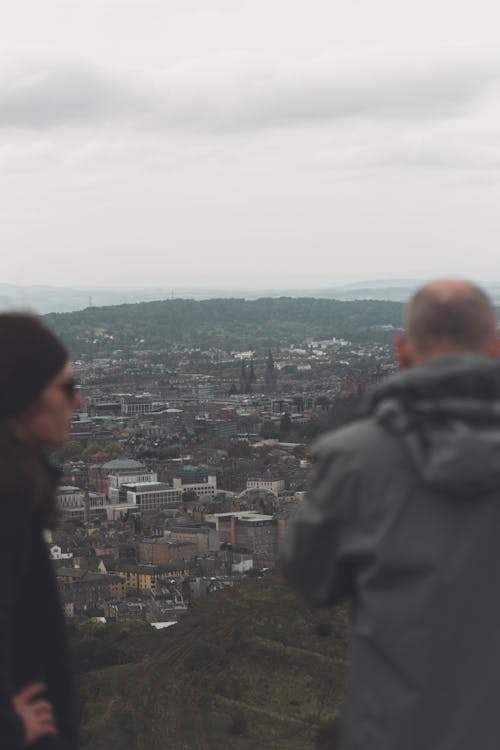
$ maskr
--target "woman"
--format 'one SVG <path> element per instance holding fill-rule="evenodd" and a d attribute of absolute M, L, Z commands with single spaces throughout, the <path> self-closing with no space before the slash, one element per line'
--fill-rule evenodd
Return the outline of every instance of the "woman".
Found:
<path fill-rule="evenodd" d="M 59 473 L 46 462 L 42 450 L 45 446 L 60 446 L 67 442 L 74 412 L 81 403 L 66 350 L 58 339 L 33 315 L 6 313 L 0 315 L 0 674 L 0 747 L 12 750 L 24 748 L 71 750 L 76 747 L 77 726 L 71 677 L 69 670 L 65 628 L 54 575 L 42 535 L 43 529 L 52 526 L 57 516 L 55 493 Z"/>

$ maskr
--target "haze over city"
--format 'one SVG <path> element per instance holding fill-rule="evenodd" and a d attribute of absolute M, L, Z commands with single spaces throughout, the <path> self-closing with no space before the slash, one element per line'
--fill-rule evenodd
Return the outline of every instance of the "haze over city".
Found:
<path fill-rule="evenodd" d="M 21 284 L 245 288 L 317 287 L 364 278 L 423 278 L 450 272 L 484 278 L 495 274 L 498 230 L 500 69 L 495 4 L 481 0 L 473 6 L 447 1 L 397 5 L 388 0 L 347 3 L 226 0 L 176 3 L 166 0 L 46 0 L 42 3 L 28 1 L 1 10 L 0 149 L 1 244 L 4 257 L 3 282 Z"/>

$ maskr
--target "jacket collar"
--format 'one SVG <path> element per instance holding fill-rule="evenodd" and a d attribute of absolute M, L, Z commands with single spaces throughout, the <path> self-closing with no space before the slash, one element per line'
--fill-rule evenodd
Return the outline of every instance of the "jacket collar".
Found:
<path fill-rule="evenodd" d="M 410 368 L 398 372 L 376 387 L 369 396 L 369 411 L 373 412 L 381 402 L 387 399 L 394 399 L 408 407 L 417 402 L 447 398 L 493 400 L 500 399 L 500 360 L 472 353 L 459 353 L 435 358 Z"/>

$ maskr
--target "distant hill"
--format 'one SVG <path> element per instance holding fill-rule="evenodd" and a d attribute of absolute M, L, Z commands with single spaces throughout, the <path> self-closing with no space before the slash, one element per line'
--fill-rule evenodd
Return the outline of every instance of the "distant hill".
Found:
<path fill-rule="evenodd" d="M 141 750 L 163 750 L 167 747 L 185 750 L 204 748 L 208 750 L 319 750 L 336 748 L 336 726 L 342 699 L 346 664 L 348 617 L 345 609 L 333 612 L 310 609 L 283 584 L 273 578 L 248 581 L 238 589 L 211 594 L 192 607 L 185 619 L 172 628 L 158 632 L 136 623 L 97 627 L 87 638 L 107 643 L 121 664 L 87 672 L 80 678 L 86 703 L 84 719 L 82 750 L 121 750 L 126 747 Z M 85 652 L 84 640 L 79 636 L 77 653 Z M 91 651 L 98 652 L 93 642 Z"/>
<path fill-rule="evenodd" d="M 324 299 L 279 297 L 254 300 L 232 299 L 216 299 L 199 301 L 178 299 L 107 307 L 91 307 L 78 312 L 46 315 L 46 321 L 66 342 L 74 355 L 81 353 L 103 353 L 134 348 L 156 349 L 177 344 L 204 348 L 215 346 L 226 350 L 245 347 L 260 348 L 303 342 L 309 338 L 331 338 L 335 336 L 358 341 L 388 340 L 389 335 L 383 326 L 397 328 L 401 326 L 403 313 L 402 304 L 398 302 L 368 301 L 344 301 Z"/>
<path fill-rule="evenodd" d="M 41 314 L 52 312 L 68 312 L 82 310 L 89 306 L 105 306 L 171 299 L 198 300 L 234 298 L 252 300 L 265 297 L 275 298 L 280 297 L 331 299 L 344 300 L 374 300 L 407 302 L 410 296 L 424 281 L 417 279 L 382 279 L 314 288 L 259 289 L 245 288 L 176 288 L 161 286 L 154 288 L 98 286 L 80 287 L 56 287 L 40 285 L 24 286 L 9 284 L 0 284 L 0 309 L 18 308 L 30 308 Z M 496 302 L 500 304 L 500 281 L 490 279 L 482 284 Z"/>
<path fill-rule="evenodd" d="M 70 312 L 82 310 L 90 306 L 96 307 L 172 299 L 197 300 L 234 298 L 252 300 L 264 297 L 310 297 L 347 300 L 366 299 L 405 301 L 420 282 L 400 281 L 393 285 L 389 282 L 377 282 L 316 289 L 251 289 L 247 288 L 233 289 L 211 288 L 198 289 L 180 288 L 173 289 L 164 287 L 150 288 L 80 287 L 23 286 L 8 284 L 0 284 L 0 309 L 14 309 L 29 308 L 43 315 L 52 312 Z"/>
<path fill-rule="evenodd" d="M 8 284 L 0 284 L 0 309 L 31 309 L 41 314 L 46 314 L 52 312 L 68 312 L 80 310 L 92 305 L 101 306 L 163 299 L 172 297 L 172 290 L 163 288 L 127 288 L 105 287 L 55 287 L 42 285 L 24 286 Z"/>

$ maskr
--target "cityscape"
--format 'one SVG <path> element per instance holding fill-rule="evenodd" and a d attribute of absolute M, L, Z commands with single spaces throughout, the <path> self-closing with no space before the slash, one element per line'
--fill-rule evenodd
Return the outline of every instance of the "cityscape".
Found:
<path fill-rule="evenodd" d="M 46 320 L 65 338 L 74 359 L 74 373 L 84 400 L 72 424 L 70 442 L 52 456 L 63 469 L 56 497 L 61 517 L 58 526 L 45 534 L 48 548 L 86 693 L 83 729 L 90 748 L 104 747 L 103 701 L 95 700 L 92 677 L 131 659 L 108 644 L 103 658 L 103 644 L 119 627 L 136 628 L 127 637 L 132 642 L 150 631 L 183 643 L 182 628 L 188 628 L 202 606 L 219 611 L 222 602 L 272 591 L 283 618 L 291 605 L 314 619 L 313 634 L 321 640 L 334 631 L 328 617 L 345 619 L 332 643 L 345 663 L 346 613 L 315 616 L 281 582 L 278 557 L 281 542 L 308 489 L 311 475 L 310 444 L 321 432 L 357 416 L 370 387 L 395 369 L 392 341 L 398 330 L 394 323 L 402 315 L 399 302 L 384 324 L 366 325 L 366 309 L 378 303 L 349 303 L 358 309 L 352 341 L 338 334 L 343 325 L 332 321 L 329 338 L 304 337 L 302 327 L 291 320 L 282 347 L 272 335 L 276 321 L 268 320 L 270 347 L 248 348 L 249 332 L 241 350 L 219 344 L 226 334 L 231 342 L 230 321 L 217 331 L 218 346 L 207 336 L 207 348 L 182 344 L 187 334 L 181 325 L 171 343 L 153 347 L 136 333 L 143 326 L 137 315 L 126 344 L 119 324 L 85 321 L 86 310 L 65 316 L 46 316 Z M 249 729 L 251 712 L 234 704 L 221 719 L 225 747 L 238 747 L 254 735 Z M 337 724 L 338 698 L 323 713 L 300 719 L 297 746 L 308 747 L 322 726 L 328 741 Z M 202 616 L 201 631 L 209 639 L 214 614 Z M 116 318 L 115 307 L 92 310 L 93 315 Z M 259 627 L 266 629 L 266 604 L 258 616 Z M 159 645 L 152 641 L 145 650 L 149 659 Z M 172 303 L 165 300 L 162 315 L 168 317 Z M 387 314 L 382 301 L 375 321 Z M 237 701 L 238 689 L 230 688 L 231 701 Z M 289 719 L 283 719 L 285 736 L 289 730 Z M 296 715 L 295 696 L 288 707 Z M 78 341 L 67 338 L 79 329 Z M 188 637 L 191 649 L 199 642 Z M 291 633 L 289 622 L 282 631 Z M 123 321 L 129 313 L 121 308 Z M 249 635 L 245 625 L 241 637 Z"/>
<path fill-rule="evenodd" d="M 212 348 L 206 350 L 178 347 L 161 355 L 169 364 L 158 363 L 157 350 L 112 351 L 108 357 L 84 355 L 73 364 L 84 400 L 73 424 L 70 443 L 57 455 L 64 468 L 57 499 L 64 521 L 49 540 L 67 616 L 102 616 L 117 620 L 135 616 L 156 623 L 177 621 L 193 597 L 233 584 L 232 580 L 250 572 L 275 570 L 280 541 L 307 487 L 311 466 L 308 454 L 309 443 L 344 405 L 355 401 L 369 383 L 394 368 L 390 344 L 357 344 L 336 337 L 307 341 L 258 356 L 251 350 L 229 352 Z M 220 376 L 204 373 L 216 362 Z"/>

